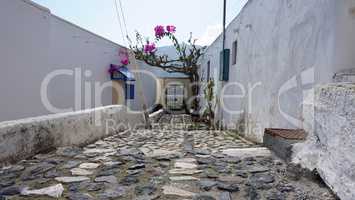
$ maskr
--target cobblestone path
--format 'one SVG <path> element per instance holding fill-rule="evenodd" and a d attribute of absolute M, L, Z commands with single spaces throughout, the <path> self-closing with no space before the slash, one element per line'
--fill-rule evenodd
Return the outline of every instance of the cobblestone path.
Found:
<path fill-rule="evenodd" d="M 255 200 L 259 199 L 278 200 L 288 199 L 293 200 L 313 199 L 325 200 L 335 199 L 324 185 L 300 177 L 296 174 L 287 172 L 286 165 L 271 154 L 267 149 L 253 144 L 226 132 L 212 132 L 204 130 L 186 130 L 191 128 L 191 119 L 186 115 L 165 115 L 153 130 L 140 130 L 123 132 L 96 142 L 83 148 L 71 147 L 60 148 L 50 153 L 38 155 L 29 160 L 22 161 L 15 165 L 3 168 L 0 172 L 0 200 L 7 199 L 67 199 L 76 200 L 99 199 L 128 199 L 151 200 L 155 199 L 164 200 L 180 199 L 211 200 L 242 200 L 246 199 Z"/>

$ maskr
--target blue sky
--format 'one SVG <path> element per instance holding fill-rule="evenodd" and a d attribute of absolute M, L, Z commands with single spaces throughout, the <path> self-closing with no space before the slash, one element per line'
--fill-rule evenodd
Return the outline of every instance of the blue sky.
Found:
<path fill-rule="evenodd" d="M 177 26 L 177 36 L 182 39 L 187 39 L 190 32 L 193 32 L 194 37 L 199 39 L 199 44 L 206 45 L 214 40 L 221 29 L 222 19 L 222 12 L 223 0 L 121 0 L 125 14 L 127 24 L 128 32 L 131 38 L 134 37 L 135 29 L 147 36 L 153 37 L 153 29 L 156 24 L 167 25 L 171 24 Z M 114 0 L 33 0 L 36 2 L 50 9 L 52 13 L 115 42 L 126 45 L 122 38 L 119 24 L 116 16 Z M 227 22 L 229 22 L 236 16 L 247 1 L 248 0 L 227 0 Z M 159 45 L 169 45 L 166 40 Z"/>

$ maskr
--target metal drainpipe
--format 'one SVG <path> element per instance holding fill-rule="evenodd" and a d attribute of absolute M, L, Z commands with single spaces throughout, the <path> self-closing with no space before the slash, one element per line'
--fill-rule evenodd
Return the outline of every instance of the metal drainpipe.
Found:
<path fill-rule="evenodd" d="M 224 0 L 223 11 L 223 45 L 222 43 L 223 47 L 223 50 L 225 50 L 225 38 L 226 40 L 225 33 L 226 19 L 226 0 Z"/>
<path fill-rule="evenodd" d="M 226 0 L 224 0 L 223 9 L 223 25 L 222 46 L 222 50 L 224 53 L 225 48 L 226 32 L 225 34 L 226 24 Z M 220 104 L 219 106 L 221 114 L 220 127 L 218 128 L 222 129 L 223 127 L 224 116 L 223 109 L 221 104 L 221 100 L 220 99 Z M 221 92 L 224 86 L 224 81 L 221 81 L 220 86 L 221 86 L 220 90 Z"/>

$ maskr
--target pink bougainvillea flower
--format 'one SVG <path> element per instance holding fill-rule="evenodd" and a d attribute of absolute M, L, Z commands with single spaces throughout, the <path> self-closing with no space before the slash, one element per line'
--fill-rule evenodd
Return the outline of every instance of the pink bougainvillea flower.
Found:
<path fill-rule="evenodd" d="M 164 36 L 165 32 L 164 26 L 158 25 L 154 28 L 155 32 L 155 36 L 159 38 Z"/>
<path fill-rule="evenodd" d="M 147 43 L 144 47 L 144 52 L 147 53 L 151 53 L 155 51 L 156 49 L 156 47 L 154 43 L 151 43 L 147 42 Z"/>
<path fill-rule="evenodd" d="M 129 59 L 126 57 L 122 58 L 121 61 L 122 65 L 126 65 L 125 66 L 129 64 Z"/>
<path fill-rule="evenodd" d="M 176 27 L 173 25 L 168 25 L 166 28 L 169 33 L 175 33 L 176 31 Z"/>

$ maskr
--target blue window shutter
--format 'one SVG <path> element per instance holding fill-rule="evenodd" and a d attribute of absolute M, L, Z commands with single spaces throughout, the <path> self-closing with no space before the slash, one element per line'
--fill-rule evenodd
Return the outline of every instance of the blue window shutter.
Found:
<path fill-rule="evenodd" d="M 222 51 L 221 50 L 220 57 L 220 77 L 220 81 L 228 81 L 229 79 L 229 75 L 230 53 L 230 49 L 226 49 Z"/>
<path fill-rule="evenodd" d="M 125 83 L 125 90 L 124 88 L 125 94 L 125 98 L 127 101 L 128 97 L 128 91 L 127 93 L 128 89 L 128 84 Z"/>
<path fill-rule="evenodd" d="M 135 98 L 134 93 L 135 95 L 135 85 L 133 84 L 127 84 L 126 82 L 125 87 L 125 95 L 126 99 L 133 99 Z"/>
<path fill-rule="evenodd" d="M 135 86 L 136 85 L 132 84 L 130 86 L 130 99 L 134 99 L 135 97 Z"/>

